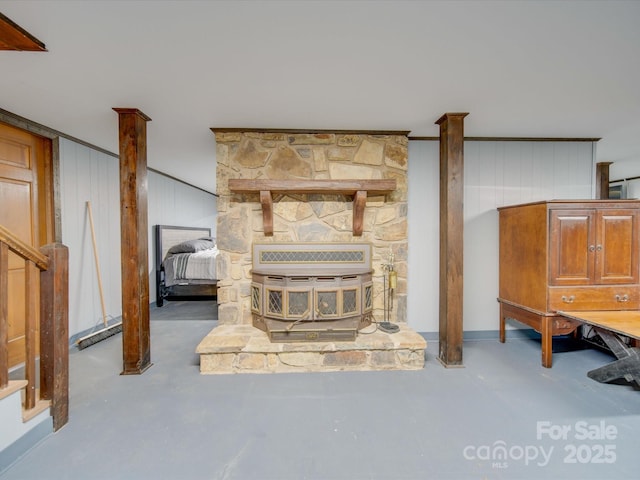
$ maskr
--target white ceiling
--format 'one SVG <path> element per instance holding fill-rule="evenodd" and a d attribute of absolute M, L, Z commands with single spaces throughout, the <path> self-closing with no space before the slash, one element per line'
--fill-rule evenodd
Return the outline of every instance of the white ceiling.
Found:
<path fill-rule="evenodd" d="M 115 153 L 118 149 L 117 115 L 111 107 L 137 107 L 153 120 L 147 125 L 149 166 L 209 191 L 215 191 L 215 142 L 210 127 L 240 127 L 310 129 L 406 130 L 413 136 L 438 136 L 436 121 L 444 112 L 470 112 L 464 123 L 466 136 L 569 137 L 599 137 L 598 160 L 606 161 L 640 160 L 640 1 L 151 1 L 18 1 L 0 0 L 0 11 L 47 45 L 48 53 L 0 52 L 0 107 Z"/>

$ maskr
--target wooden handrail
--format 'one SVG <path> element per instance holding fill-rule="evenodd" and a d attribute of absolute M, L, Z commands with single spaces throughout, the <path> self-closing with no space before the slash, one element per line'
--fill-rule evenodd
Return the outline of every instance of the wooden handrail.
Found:
<path fill-rule="evenodd" d="M 0 224 L 0 243 L 5 243 L 9 248 L 9 250 L 17 254 L 24 259 L 32 262 L 42 271 L 48 269 L 48 258 L 36 249 L 27 244 L 14 235 Z"/>

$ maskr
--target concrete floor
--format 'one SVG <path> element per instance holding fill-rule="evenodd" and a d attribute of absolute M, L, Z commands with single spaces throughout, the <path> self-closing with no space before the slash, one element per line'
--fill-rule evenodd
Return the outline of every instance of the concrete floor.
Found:
<path fill-rule="evenodd" d="M 56 479 L 296 480 L 423 479 L 636 479 L 640 470 L 640 391 L 630 384 L 600 384 L 588 378 L 585 373 L 612 360 L 610 356 L 596 349 L 581 349 L 556 341 L 553 369 L 540 367 L 540 342 L 536 339 L 467 341 L 464 345 L 464 368 L 446 369 L 437 360 L 437 342 L 428 343 L 426 367 L 418 371 L 200 376 L 195 346 L 215 325 L 215 306 L 210 302 L 170 302 L 160 309 L 152 309 L 152 367 L 141 376 L 122 376 L 121 334 L 70 355 L 70 424 L 37 445 L 0 476 L 0 480 Z"/>

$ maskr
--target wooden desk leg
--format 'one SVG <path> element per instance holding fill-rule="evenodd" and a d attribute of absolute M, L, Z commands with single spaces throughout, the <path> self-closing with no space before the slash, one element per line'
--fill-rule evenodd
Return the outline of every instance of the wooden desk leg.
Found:
<path fill-rule="evenodd" d="M 505 339 L 505 326 L 506 318 L 512 318 L 531 327 L 536 331 L 540 333 L 542 337 L 541 342 L 541 362 L 543 367 L 552 368 L 552 340 L 554 333 L 554 327 L 557 317 L 537 313 L 514 305 L 510 305 L 506 303 L 500 302 L 500 341 L 504 343 Z"/>
<path fill-rule="evenodd" d="M 548 368 L 552 368 L 552 339 L 553 329 L 552 327 L 553 317 L 545 316 L 540 316 L 541 331 L 540 332 L 542 337 L 541 340 L 541 346 L 542 366 Z"/>

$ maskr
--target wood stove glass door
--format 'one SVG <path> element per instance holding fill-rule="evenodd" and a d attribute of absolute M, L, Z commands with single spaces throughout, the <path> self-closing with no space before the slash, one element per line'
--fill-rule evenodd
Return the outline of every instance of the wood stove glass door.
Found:
<path fill-rule="evenodd" d="M 315 289 L 315 306 L 316 320 L 336 318 L 339 316 L 338 305 L 339 307 L 338 299 L 339 289 Z"/>
<path fill-rule="evenodd" d="M 350 315 L 357 315 L 359 312 L 360 289 L 357 286 L 352 288 L 344 288 L 342 291 L 342 312 L 341 312 L 343 316 Z"/>
<path fill-rule="evenodd" d="M 310 307 L 311 293 L 310 289 L 302 289 L 298 290 L 294 289 L 287 289 L 287 305 L 286 318 L 299 319 L 311 319 L 311 314 Z"/>
<path fill-rule="evenodd" d="M 284 318 L 284 313 L 283 289 L 279 288 L 269 288 L 265 287 L 266 315 L 279 318 Z"/>

